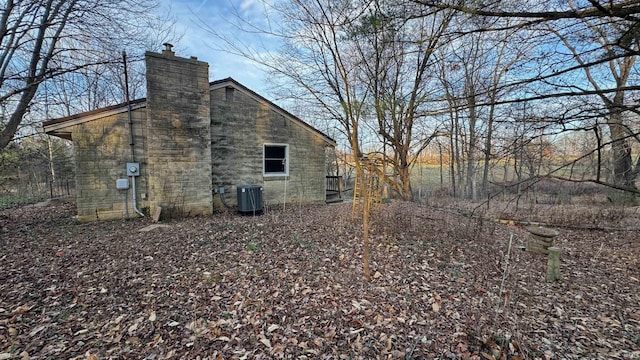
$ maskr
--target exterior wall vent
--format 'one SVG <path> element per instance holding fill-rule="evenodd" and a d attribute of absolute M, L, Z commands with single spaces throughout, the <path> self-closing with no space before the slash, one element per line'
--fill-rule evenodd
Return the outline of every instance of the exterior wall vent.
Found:
<path fill-rule="evenodd" d="M 258 185 L 244 185 L 242 186 L 237 186 L 237 197 L 238 211 L 245 214 L 252 213 L 262 213 L 263 207 L 263 191 L 262 186 Z"/>

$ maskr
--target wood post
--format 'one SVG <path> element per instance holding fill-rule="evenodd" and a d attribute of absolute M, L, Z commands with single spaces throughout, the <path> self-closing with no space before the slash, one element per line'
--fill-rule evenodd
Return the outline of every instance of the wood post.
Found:
<path fill-rule="evenodd" d="M 554 246 L 548 248 L 548 259 L 546 279 L 547 283 L 548 282 L 560 281 L 560 248 Z"/>
<path fill-rule="evenodd" d="M 162 207 L 160 206 L 156 206 L 152 215 L 153 222 L 159 222 L 160 220 L 162 209 Z"/>

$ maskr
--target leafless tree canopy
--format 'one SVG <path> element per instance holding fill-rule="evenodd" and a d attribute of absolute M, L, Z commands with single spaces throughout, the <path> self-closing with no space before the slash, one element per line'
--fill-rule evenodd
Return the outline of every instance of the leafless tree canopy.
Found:
<path fill-rule="evenodd" d="M 411 198 L 410 167 L 433 138 L 448 135 L 453 191 L 472 198 L 488 191 L 492 169 L 497 163 L 512 163 L 518 182 L 544 175 L 576 180 L 559 174 L 558 170 L 574 164 L 575 157 L 546 168 L 532 165 L 530 153 L 533 143 L 543 149 L 551 137 L 559 138 L 585 131 L 598 137 L 594 148 L 587 153 L 599 155 L 590 181 L 635 193 L 640 161 L 634 149 L 639 139 L 638 108 L 638 71 L 636 64 L 640 34 L 637 20 L 640 6 L 634 1 L 569 1 L 483 2 L 470 5 L 445 1 L 365 1 L 328 0 L 315 2 L 279 1 L 270 8 L 281 22 L 272 21 L 268 33 L 280 37 L 284 45 L 277 57 L 260 59 L 271 68 L 276 76 L 299 86 L 305 94 L 298 93 L 297 98 L 318 102 L 339 124 L 356 155 L 368 152 L 382 153 L 393 172 L 386 180 L 403 198 Z"/>
<path fill-rule="evenodd" d="M 25 118 L 33 109 L 34 104 L 41 94 L 45 84 L 53 88 L 56 84 L 48 82 L 66 77 L 68 88 L 71 74 L 85 74 L 84 88 L 90 87 L 92 76 L 114 63 L 121 62 L 121 52 L 126 49 L 143 47 L 144 42 L 155 36 L 165 37 L 166 24 L 159 24 L 154 12 L 158 5 L 156 0 L 144 0 L 140 1 L 124 0 L 107 1 L 95 0 L 3 0 L 0 18 L 0 104 L 2 108 L 2 117 L 0 123 L 0 149 L 4 149 L 13 138 Z M 53 95 L 48 95 L 46 101 L 51 101 Z M 60 79 L 57 84 L 59 91 L 61 83 Z"/>

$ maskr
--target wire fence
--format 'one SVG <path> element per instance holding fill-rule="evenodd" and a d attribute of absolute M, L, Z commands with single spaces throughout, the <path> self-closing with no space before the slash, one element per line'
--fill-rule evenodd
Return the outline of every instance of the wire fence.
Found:
<path fill-rule="evenodd" d="M 37 181 L 4 182 L 0 187 L 0 208 L 10 207 L 16 205 L 33 203 L 48 199 L 70 197 L 75 196 L 76 190 L 74 179 L 59 179 L 61 180 Z"/>

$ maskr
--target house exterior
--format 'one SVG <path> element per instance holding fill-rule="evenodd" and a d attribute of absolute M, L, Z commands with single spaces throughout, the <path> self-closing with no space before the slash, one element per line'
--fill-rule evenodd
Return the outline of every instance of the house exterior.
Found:
<path fill-rule="evenodd" d="M 307 203 L 324 202 L 326 193 L 326 156 L 336 145 L 334 140 L 231 78 L 208 82 L 208 64 L 193 58 L 178 58 L 169 47 L 161 53 L 146 52 L 147 98 L 44 122 L 45 133 L 73 141 L 76 171 L 76 196 L 79 221 L 117 219 L 162 209 L 162 215 L 208 215 L 223 204 L 233 207 L 236 203 L 236 188 L 248 185 L 261 185 L 264 204 L 276 204 L 286 202 Z"/>

